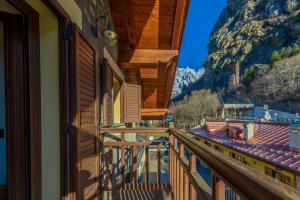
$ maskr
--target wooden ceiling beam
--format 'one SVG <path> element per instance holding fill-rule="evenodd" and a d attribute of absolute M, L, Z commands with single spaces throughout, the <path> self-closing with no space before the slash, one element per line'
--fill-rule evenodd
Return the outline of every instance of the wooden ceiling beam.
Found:
<path fill-rule="evenodd" d="M 175 57 L 178 56 L 179 52 L 178 50 L 168 50 L 148 49 L 120 49 L 119 54 L 119 65 L 122 66 L 127 66 L 127 67 L 131 65 L 138 66 L 143 66 L 144 64 L 149 66 L 151 63 L 156 65 L 157 67 L 157 63 L 161 62 L 166 63 L 168 62 Z"/>
<path fill-rule="evenodd" d="M 157 68 L 157 63 L 119 63 L 119 66 L 123 68 L 124 69 L 133 69 L 133 70 L 141 68 Z"/>
<path fill-rule="evenodd" d="M 174 81 L 176 72 L 177 64 L 178 60 L 178 56 L 176 59 L 172 60 L 172 61 L 169 66 L 167 72 L 167 77 L 165 91 L 164 103 L 164 107 L 167 108 L 169 105 L 170 100 L 173 86 Z"/>
<path fill-rule="evenodd" d="M 185 25 L 187 15 L 189 6 L 190 0 L 177 0 L 176 11 L 174 22 L 172 39 L 171 48 L 172 49 L 180 49 L 181 43 Z"/>
<path fill-rule="evenodd" d="M 140 71 L 141 70 L 137 69 L 135 71 L 136 81 L 137 79 L 137 84 L 141 86 L 141 91 L 142 95 L 141 96 L 142 100 L 141 98 L 142 106 L 143 108 L 144 104 L 144 97 L 143 99 L 144 93 L 144 88 L 143 83 L 141 79 L 141 76 Z"/>
<path fill-rule="evenodd" d="M 168 109 L 160 108 L 142 108 L 141 111 L 142 118 L 145 117 L 145 118 L 150 117 L 158 117 L 156 118 L 165 117 L 167 115 Z"/>
<path fill-rule="evenodd" d="M 129 46 L 134 49 L 135 48 L 137 47 L 137 38 L 134 26 L 133 18 L 132 13 L 133 13 L 131 7 L 131 0 L 121 0 L 121 2 L 124 14 L 124 20 L 127 33 L 128 43 L 129 41 Z"/>

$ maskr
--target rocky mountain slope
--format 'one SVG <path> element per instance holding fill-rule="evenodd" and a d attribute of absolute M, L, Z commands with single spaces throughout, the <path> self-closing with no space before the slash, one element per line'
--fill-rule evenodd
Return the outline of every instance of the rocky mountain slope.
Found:
<path fill-rule="evenodd" d="M 291 57 L 299 54 L 300 36 L 300 0 L 228 0 L 227 5 L 222 12 L 216 24 L 211 33 L 208 48 L 209 52 L 204 64 L 205 72 L 202 78 L 197 81 L 188 88 L 184 93 L 190 93 L 193 89 L 208 88 L 221 93 L 226 101 L 235 102 L 266 102 L 272 104 L 277 102 L 274 97 L 272 101 L 256 95 L 255 88 L 253 83 L 266 73 L 273 74 L 270 71 L 274 70 L 273 63 L 281 60 L 285 57 Z M 289 102 L 289 96 L 285 100 Z M 289 65 L 285 66 L 289 69 Z"/>
<path fill-rule="evenodd" d="M 201 78 L 204 73 L 204 68 L 197 70 L 187 67 L 185 68 L 177 68 L 176 74 L 174 82 L 172 94 L 172 98 L 173 98 L 181 94 L 183 89 L 188 87 L 195 82 Z"/>

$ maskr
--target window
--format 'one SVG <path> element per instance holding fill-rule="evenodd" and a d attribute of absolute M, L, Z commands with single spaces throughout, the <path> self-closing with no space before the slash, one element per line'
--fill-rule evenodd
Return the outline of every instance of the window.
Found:
<path fill-rule="evenodd" d="M 222 152 L 223 152 L 223 149 L 219 146 L 215 145 L 214 148 L 219 151 Z"/>
<path fill-rule="evenodd" d="M 247 162 L 245 158 L 246 157 L 241 156 L 240 159 L 241 162 L 245 164 L 247 164 Z"/>
<path fill-rule="evenodd" d="M 291 178 L 279 172 L 277 172 L 276 177 L 277 175 L 277 179 L 284 183 L 289 185 L 291 182 Z"/>
<path fill-rule="evenodd" d="M 237 154 L 232 152 L 229 152 L 230 157 L 231 157 L 235 159 L 237 159 Z"/>
<path fill-rule="evenodd" d="M 210 146 L 212 145 L 207 141 L 204 141 L 204 144 Z"/>
<path fill-rule="evenodd" d="M 276 170 L 274 170 L 268 167 L 265 167 L 265 174 L 274 178 L 275 178 L 280 181 L 286 184 L 290 185 L 291 183 L 291 179 L 290 177 L 283 174 L 279 172 L 276 172 Z"/>

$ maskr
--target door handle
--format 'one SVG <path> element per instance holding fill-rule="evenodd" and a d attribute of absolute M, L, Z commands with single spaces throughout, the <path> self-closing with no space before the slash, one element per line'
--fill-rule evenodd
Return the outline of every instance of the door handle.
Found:
<path fill-rule="evenodd" d="M 0 139 L 4 138 L 4 129 L 0 129 Z"/>

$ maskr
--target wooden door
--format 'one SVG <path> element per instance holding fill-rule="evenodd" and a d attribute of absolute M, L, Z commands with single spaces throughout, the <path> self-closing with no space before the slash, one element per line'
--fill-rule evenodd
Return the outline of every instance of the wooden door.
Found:
<path fill-rule="evenodd" d="M 1 97 L 0 100 L 1 123 L 0 128 L 0 199 L 19 199 L 21 200 L 30 198 L 31 183 L 30 176 L 30 169 L 36 167 L 30 165 L 31 158 L 30 157 L 29 129 L 25 127 L 31 127 L 28 110 L 29 108 L 29 91 L 26 87 L 28 77 L 26 65 L 27 58 L 25 52 L 25 48 L 24 27 L 23 23 L 24 19 L 21 15 L 17 15 L 0 12 L 1 31 L 0 36 L 0 63 L 1 67 L 0 84 Z"/>
<path fill-rule="evenodd" d="M 73 105 L 74 113 L 75 137 L 76 165 L 76 195 L 77 199 L 98 199 L 99 195 L 99 157 L 98 122 L 98 84 L 99 86 L 98 75 L 99 60 L 97 50 L 89 42 L 80 30 L 74 25 L 73 31 L 74 35 L 71 47 L 71 51 L 73 51 L 74 56 L 71 60 L 71 66 L 74 77 L 73 78 L 74 92 Z"/>

